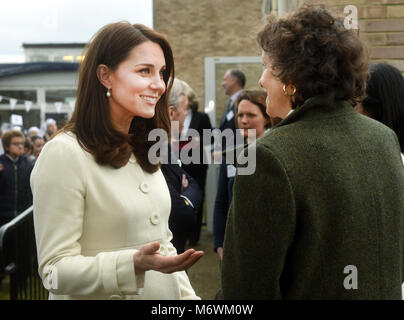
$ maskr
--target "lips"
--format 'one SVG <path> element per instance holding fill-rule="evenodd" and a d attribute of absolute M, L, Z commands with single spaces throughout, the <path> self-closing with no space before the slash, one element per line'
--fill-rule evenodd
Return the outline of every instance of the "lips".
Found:
<path fill-rule="evenodd" d="M 158 96 L 152 96 L 140 95 L 141 98 L 146 101 L 152 103 L 156 103 L 158 99 Z"/>

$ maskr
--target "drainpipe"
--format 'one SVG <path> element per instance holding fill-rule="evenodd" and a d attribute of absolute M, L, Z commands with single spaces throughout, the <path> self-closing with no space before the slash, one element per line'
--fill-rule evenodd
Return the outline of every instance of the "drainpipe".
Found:
<path fill-rule="evenodd" d="M 278 0 L 278 17 L 281 17 L 286 14 L 287 10 L 287 0 Z"/>

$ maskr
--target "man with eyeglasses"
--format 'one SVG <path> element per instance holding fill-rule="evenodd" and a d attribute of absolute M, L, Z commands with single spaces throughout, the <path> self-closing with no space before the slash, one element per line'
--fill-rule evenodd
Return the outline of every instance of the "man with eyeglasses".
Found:
<path fill-rule="evenodd" d="M 4 224 L 10 221 L 19 214 L 32 205 L 32 195 L 30 185 L 30 175 L 33 168 L 33 163 L 24 153 L 24 146 L 25 138 L 22 132 L 17 130 L 9 130 L 2 137 L 2 142 L 5 153 L 0 156 L 0 227 Z"/>

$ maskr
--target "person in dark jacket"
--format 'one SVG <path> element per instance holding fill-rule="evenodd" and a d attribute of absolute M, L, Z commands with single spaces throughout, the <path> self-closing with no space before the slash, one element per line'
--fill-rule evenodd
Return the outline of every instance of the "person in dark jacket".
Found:
<path fill-rule="evenodd" d="M 169 227 L 173 235 L 172 243 L 176 249 L 178 254 L 180 254 L 185 251 L 185 245 L 188 238 L 192 235 L 196 225 L 197 219 L 197 213 L 201 204 L 202 194 L 201 190 L 198 184 L 181 166 L 181 162 L 172 148 L 170 143 L 168 150 L 168 156 L 160 167 L 165 178 L 170 193 L 171 201 L 171 210 L 169 220 Z M 188 104 L 188 99 L 187 94 L 189 86 L 183 81 L 175 78 L 170 92 L 168 112 L 171 122 L 178 121 L 178 132 L 173 131 L 173 135 L 179 137 L 183 126 Z M 174 136 L 173 148 L 179 147 L 177 142 Z"/>
<path fill-rule="evenodd" d="M 265 101 L 267 96 L 265 91 L 261 90 L 244 90 L 235 102 L 235 116 L 236 128 L 242 130 L 244 139 L 246 144 L 253 142 L 257 138 L 261 137 L 271 126 L 271 119 L 266 113 Z M 227 163 L 226 159 L 228 155 L 225 155 L 219 171 L 218 188 L 216 195 L 213 218 L 214 249 L 217 253 L 221 262 L 223 251 L 223 244 L 228 211 L 233 197 L 233 186 L 236 170 L 236 163 Z M 248 130 L 255 130 L 255 136 L 252 135 L 248 136 Z M 228 152 L 234 152 L 236 157 L 237 150 L 232 150 Z"/>
<path fill-rule="evenodd" d="M 24 153 L 24 144 L 25 138 L 22 132 L 15 130 L 9 130 L 2 137 L 2 142 L 4 147 L 5 153 L 0 156 L 0 226 L 8 222 L 32 205 L 32 194 L 30 186 L 30 175 L 33 168 L 33 163 Z"/>
<path fill-rule="evenodd" d="M 357 113 L 352 106 L 364 96 L 367 70 L 365 51 L 356 31 L 344 28 L 344 18 L 337 18 L 324 9 L 312 6 L 305 6 L 285 18 L 270 17 L 268 23 L 258 36 L 258 41 L 263 51 L 264 70 L 259 83 L 267 92 L 267 113 L 272 117 L 281 117 L 282 121 L 247 149 L 256 153 L 256 171 L 250 175 L 236 174 L 233 199 L 227 222 L 223 252 L 222 275 L 222 294 L 225 299 L 401 299 L 401 286 L 404 276 L 404 171 L 397 137 L 393 131 L 381 123 Z"/>
<path fill-rule="evenodd" d="M 185 245 L 187 240 L 190 236 L 196 224 L 197 216 L 197 212 L 201 204 L 201 191 L 196 181 L 185 171 L 181 167 L 178 163 L 169 163 L 161 164 L 161 169 L 167 183 L 171 199 L 171 209 L 169 221 L 169 227 L 173 235 L 172 243 L 176 249 L 178 254 L 185 252 Z M 171 161 L 170 156 L 168 161 Z"/>
<path fill-rule="evenodd" d="M 370 65 L 370 76 L 368 79 L 366 87 L 366 96 L 363 101 L 354 107 L 357 111 L 378 121 L 381 122 L 393 130 L 397 135 L 400 145 L 403 161 L 404 163 L 404 78 L 400 71 L 394 66 L 384 63 Z"/>
<path fill-rule="evenodd" d="M 195 163 L 183 164 L 182 167 L 186 172 L 196 180 L 202 192 L 201 204 L 197 213 L 197 220 L 195 229 L 190 238 L 190 245 L 193 246 L 197 245 L 200 238 L 200 235 L 203 222 L 203 205 L 205 193 L 205 187 L 209 160 L 210 152 L 207 153 L 205 147 L 210 151 L 210 141 L 202 141 L 203 133 L 203 129 L 211 130 L 212 128 L 209 117 L 206 113 L 198 111 L 198 101 L 195 92 L 189 87 L 188 98 L 189 102 L 188 107 L 188 112 L 184 121 L 184 128 L 181 135 L 182 137 L 186 136 L 189 129 L 195 130 L 200 138 L 192 140 L 195 144 L 189 152 L 190 157 L 192 158 L 194 152 L 199 152 L 199 163 Z M 192 145 L 187 143 L 184 147 L 186 148 Z"/>

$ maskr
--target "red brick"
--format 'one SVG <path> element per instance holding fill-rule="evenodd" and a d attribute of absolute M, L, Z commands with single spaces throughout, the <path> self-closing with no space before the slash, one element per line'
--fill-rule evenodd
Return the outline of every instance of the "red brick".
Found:
<path fill-rule="evenodd" d="M 380 6 L 372 6 L 370 7 L 364 7 L 363 10 L 363 15 L 359 15 L 360 18 L 382 18 L 386 17 L 387 10 L 386 7 Z"/>
<path fill-rule="evenodd" d="M 384 3 L 389 4 L 404 4 L 404 0 L 384 0 Z"/>
<path fill-rule="evenodd" d="M 370 34 L 372 33 L 368 34 L 361 33 L 360 35 L 361 39 L 362 39 L 366 42 L 371 46 L 377 46 L 386 45 L 386 36 L 384 33 Z"/>
<path fill-rule="evenodd" d="M 404 33 L 394 33 L 392 34 L 387 34 L 387 45 L 404 45 Z"/>
<path fill-rule="evenodd" d="M 400 46 L 402 47 L 377 47 L 371 48 L 371 53 L 370 57 L 373 59 L 379 58 L 382 59 L 404 59 L 404 46 Z"/>
<path fill-rule="evenodd" d="M 404 29 L 404 19 L 386 19 L 384 20 L 362 20 L 358 23 L 360 23 L 360 28 L 362 32 L 380 32 L 399 31 L 403 31 Z"/>

